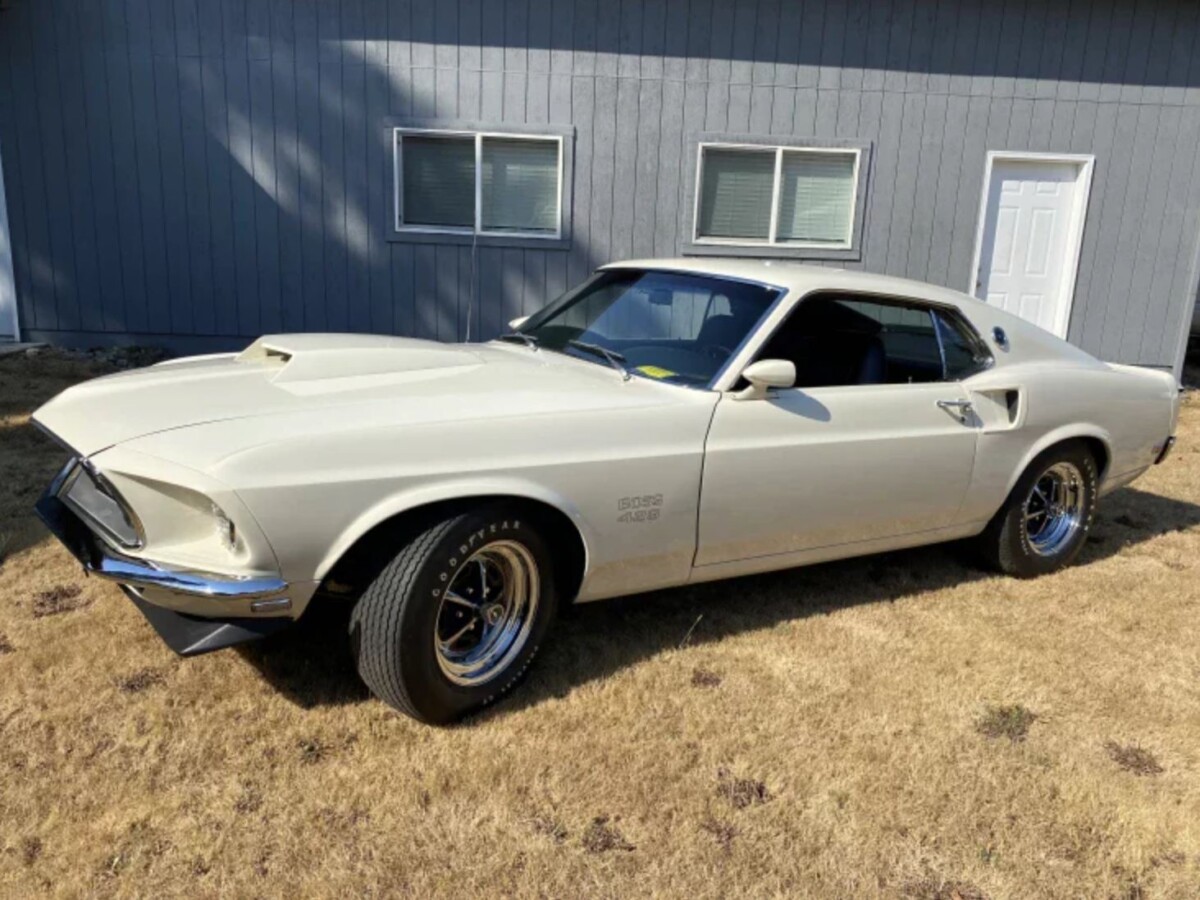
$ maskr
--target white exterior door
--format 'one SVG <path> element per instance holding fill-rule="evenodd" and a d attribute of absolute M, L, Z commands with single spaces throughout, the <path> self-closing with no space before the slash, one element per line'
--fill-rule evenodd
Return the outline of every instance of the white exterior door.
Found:
<path fill-rule="evenodd" d="M 938 401 L 963 401 L 968 398 L 959 382 L 937 382 L 780 390 L 767 400 L 739 401 L 722 397 L 714 414 L 706 446 L 696 562 L 697 566 L 785 554 L 931 531 L 955 524 L 972 474 L 977 429 L 938 406 Z"/>
<path fill-rule="evenodd" d="M 4 184 L 2 150 L 0 150 L 0 342 L 16 340 L 18 336 L 17 302 L 13 270 L 12 247 L 10 238 Z"/>
<path fill-rule="evenodd" d="M 1091 170 L 1091 158 L 1058 158 L 1035 155 L 990 155 L 985 184 L 973 289 L 974 295 L 1064 338 L 1068 327 Z"/>

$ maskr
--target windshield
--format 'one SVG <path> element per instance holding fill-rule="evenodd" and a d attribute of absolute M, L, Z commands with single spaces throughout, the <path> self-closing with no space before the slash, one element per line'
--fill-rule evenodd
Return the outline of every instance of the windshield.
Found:
<path fill-rule="evenodd" d="M 520 333 L 533 338 L 541 348 L 558 351 L 605 366 L 613 362 L 596 349 L 601 347 L 632 374 L 692 387 L 706 387 L 779 295 L 776 289 L 719 278 L 664 271 L 619 269 L 602 271 L 529 318 L 520 328 Z"/>

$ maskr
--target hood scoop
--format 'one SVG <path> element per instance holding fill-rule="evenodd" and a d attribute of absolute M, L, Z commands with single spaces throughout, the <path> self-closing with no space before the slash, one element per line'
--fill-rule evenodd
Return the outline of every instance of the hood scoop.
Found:
<path fill-rule="evenodd" d="M 239 364 L 277 370 L 271 378 L 273 384 L 283 386 L 343 379 L 414 376 L 418 378 L 433 371 L 474 366 L 483 362 L 480 356 L 462 347 L 425 340 L 369 335 L 325 334 L 297 334 L 263 336 L 235 358 Z"/>

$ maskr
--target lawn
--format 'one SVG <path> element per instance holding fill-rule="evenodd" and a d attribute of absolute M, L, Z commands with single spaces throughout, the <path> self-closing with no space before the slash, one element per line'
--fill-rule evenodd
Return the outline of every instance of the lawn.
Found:
<path fill-rule="evenodd" d="M 928 548 L 582 607 L 561 622 L 525 687 L 497 709 L 451 730 L 421 727 L 370 698 L 353 675 L 336 611 L 261 644 L 187 660 L 173 657 L 116 587 L 88 579 L 32 518 L 30 507 L 63 458 L 27 421 L 32 408 L 101 365 L 47 355 L 0 359 L 0 820 L 0 895 L 325 895 L 621 897 L 829 896 L 938 898 L 1187 897 L 1200 896 L 1200 396 L 1186 398 L 1175 456 L 1103 503 L 1082 558 L 1074 569 L 1024 583 L 978 571 L 953 547 Z"/>

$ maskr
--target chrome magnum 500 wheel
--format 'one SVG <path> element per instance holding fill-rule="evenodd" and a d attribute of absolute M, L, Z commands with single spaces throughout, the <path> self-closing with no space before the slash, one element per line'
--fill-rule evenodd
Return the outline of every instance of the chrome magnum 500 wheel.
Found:
<path fill-rule="evenodd" d="M 1076 465 L 1067 460 L 1052 465 L 1037 478 L 1025 500 L 1022 511 L 1026 537 L 1032 551 L 1041 556 L 1053 556 L 1072 544 L 1083 524 L 1083 518 L 1086 507 L 1086 489 L 1084 475 Z"/>
<path fill-rule="evenodd" d="M 1053 571 L 1072 562 L 1084 544 L 1095 508 L 1098 475 L 1095 461 L 1088 447 L 1081 442 L 1073 441 L 1050 448 L 1032 462 L 1017 483 L 1005 504 L 977 540 L 981 554 L 995 567 L 1016 577 L 1033 577 Z"/>
<path fill-rule="evenodd" d="M 437 522 L 412 538 L 363 593 L 351 616 L 351 635 L 358 671 L 375 695 L 399 710 L 429 723 L 447 723 L 494 701 L 512 688 L 526 671 L 553 618 L 555 604 L 550 558 L 544 541 L 516 507 L 497 505 Z"/>
<path fill-rule="evenodd" d="M 434 641 L 439 667 L 447 679 L 458 685 L 471 686 L 483 684 L 505 670 L 525 646 L 536 618 L 541 590 L 539 570 L 529 549 L 521 543 L 510 540 L 498 540 L 484 545 L 473 553 L 459 569 L 443 594 L 434 634 Z"/>

